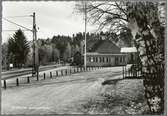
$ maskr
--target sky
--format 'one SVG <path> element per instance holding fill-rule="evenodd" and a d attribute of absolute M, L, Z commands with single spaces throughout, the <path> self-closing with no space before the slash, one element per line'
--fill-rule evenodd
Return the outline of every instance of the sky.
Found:
<path fill-rule="evenodd" d="M 26 27 L 30 29 L 32 29 L 32 23 L 33 23 L 32 19 L 33 18 L 28 15 L 32 15 L 34 11 L 36 14 L 36 19 L 37 27 L 39 27 L 39 29 L 37 33 L 38 38 L 46 39 L 47 37 L 52 38 L 54 34 L 55 35 L 63 35 L 72 36 L 72 34 L 76 34 L 78 32 L 84 32 L 84 14 L 82 14 L 76 13 L 75 7 L 76 1 L 63 1 L 37 2 L 32 1 L 26 2 L 21 1 L 15 2 L 11 2 L 7 1 L 9 2 L 3 2 L 2 14 L 4 18 Z M 8 38 L 12 36 L 14 32 L 15 31 L 6 31 L 9 30 L 18 30 L 20 27 L 17 26 L 8 22 L 3 19 L 2 20 L 2 43 L 7 42 Z M 96 29 L 96 27 L 88 24 L 87 27 L 87 31 L 90 32 L 94 32 Z M 32 40 L 32 32 L 26 31 L 24 31 L 25 34 L 28 40 Z M 12 17 L 14 16 L 29 16 L 27 17 Z M 21 29 L 25 30 L 22 28 L 21 28 Z"/>

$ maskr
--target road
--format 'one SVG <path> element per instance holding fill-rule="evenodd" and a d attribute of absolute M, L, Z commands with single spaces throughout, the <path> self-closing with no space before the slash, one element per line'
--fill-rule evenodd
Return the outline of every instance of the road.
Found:
<path fill-rule="evenodd" d="M 1 77 L 2 80 L 7 79 L 13 78 L 16 77 L 24 76 L 30 74 L 28 75 L 32 74 L 32 68 L 21 68 L 23 69 L 11 70 L 3 72 L 2 73 L 2 79 Z M 56 65 L 40 66 L 39 68 L 39 72 L 40 72 L 53 69 L 57 67 L 58 67 L 62 66 L 60 64 L 56 64 Z"/>
<path fill-rule="evenodd" d="M 28 84 L 27 86 L 23 86 L 11 88 L 4 90 L 2 90 L 2 114 L 83 114 L 80 110 L 80 106 L 85 103 L 90 99 L 97 97 L 97 94 L 101 91 L 102 87 L 101 83 L 105 80 L 107 79 L 111 79 L 122 78 L 122 67 L 114 67 L 112 68 L 107 68 L 95 70 L 90 72 L 86 72 L 78 73 L 72 75 L 60 77 L 58 78 L 48 79 L 34 83 Z"/>

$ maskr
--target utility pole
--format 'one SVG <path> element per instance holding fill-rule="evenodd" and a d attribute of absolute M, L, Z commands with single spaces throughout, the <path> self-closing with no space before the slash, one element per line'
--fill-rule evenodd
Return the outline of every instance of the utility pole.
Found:
<path fill-rule="evenodd" d="M 84 52 L 85 50 L 84 59 L 84 67 L 86 70 L 86 38 L 87 26 L 87 9 L 86 0 L 85 3 L 84 8 L 85 6 L 84 10 L 85 8 L 85 45 Z"/>
<path fill-rule="evenodd" d="M 33 75 L 36 74 L 38 79 L 39 68 L 38 55 L 38 50 L 36 46 L 37 46 L 36 41 L 37 43 L 37 33 L 36 24 L 36 20 L 35 11 L 33 14 L 33 73 L 32 71 Z"/>

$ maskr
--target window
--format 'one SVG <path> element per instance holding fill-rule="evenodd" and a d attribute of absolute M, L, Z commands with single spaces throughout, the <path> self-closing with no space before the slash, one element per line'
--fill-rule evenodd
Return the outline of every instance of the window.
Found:
<path fill-rule="evenodd" d="M 91 62 L 91 57 L 89 57 L 89 62 Z"/>
<path fill-rule="evenodd" d="M 96 57 L 98 58 L 98 62 L 100 62 L 100 57 Z"/>
<path fill-rule="evenodd" d="M 96 57 L 96 62 L 98 62 L 98 57 Z"/>
<path fill-rule="evenodd" d="M 102 62 L 104 62 L 104 56 L 102 59 Z"/>
<path fill-rule="evenodd" d="M 122 62 L 122 57 L 120 57 L 120 62 Z"/>
<path fill-rule="evenodd" d="M 93 62 L 93 58 L 92 56 L 90 62 Z"/>
<path fill-rule="evenodd" d="M 111 58 L 109 56 L 108 61 L 109 62 L 111 62 Z"/>
<path fill-rule="evenodd" d="M 109 58 L 107 56 L 107 62 L 109 62 Z"/>
<path fill-rule="evenodd" d="M 104 57 L 104 62 L 107 62 L 107 57 Z"/>
<path fill-rule="evenodd" d="M 123 62 L 125 62 L 125 57 L 123 55 Z"/>
<path fill-rule="evenodd" d="M 93 57 L 93 62 L 96 62 L 96 57 Z"/>

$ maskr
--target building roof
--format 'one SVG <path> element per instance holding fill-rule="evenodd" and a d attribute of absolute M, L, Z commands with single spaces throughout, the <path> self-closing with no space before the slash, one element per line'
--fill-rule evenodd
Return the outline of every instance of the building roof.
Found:
<path fill-rule="evenodd" d="M 132 53 L 137 52 L 137 51 L 136 47 L 124 47 L 122 48 L 121 49 L 121 53 Z"/>
<path fill-rule="evenodd" d="M 121 52 L 120 51 L 121 49 L 114 43 L 110 40 L 91 40 L 93 41 L 88 41 L 87 44 L 88 52 L 93 52 L 105 54 L 120 54 Z"/>

